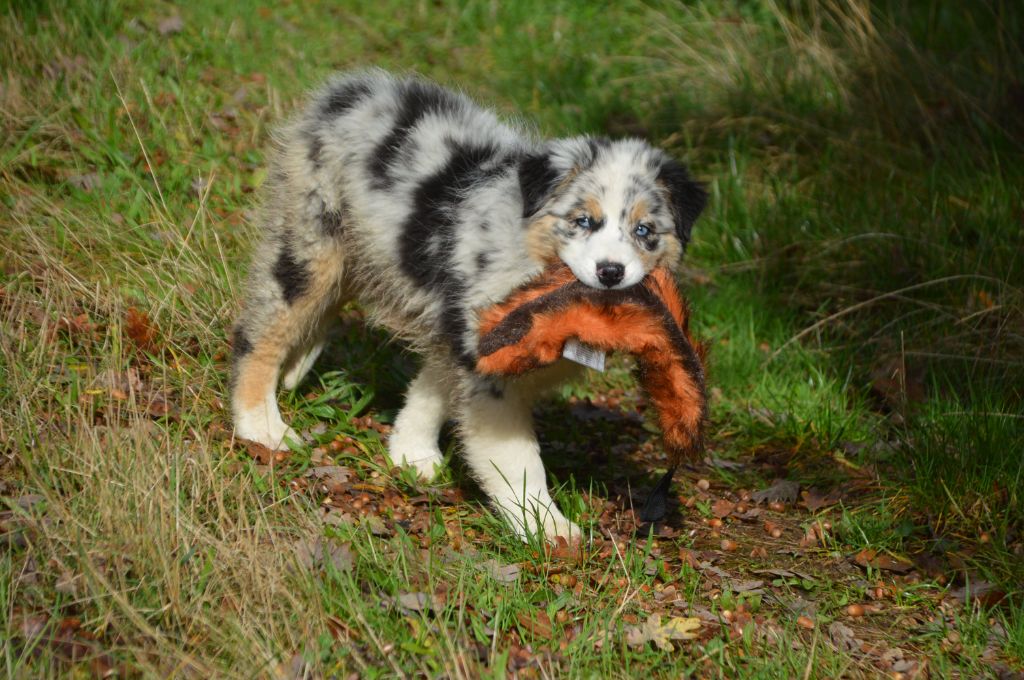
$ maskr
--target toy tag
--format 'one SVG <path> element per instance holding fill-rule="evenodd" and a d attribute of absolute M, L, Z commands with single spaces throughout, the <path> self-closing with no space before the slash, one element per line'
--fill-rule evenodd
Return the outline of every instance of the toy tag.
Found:
<path fill-rule="evenodd" d="M 563 357 L 580 364 L 603 372 L 605 368 L 605 359 L 606 355 L 604 351 L 581 342 L 575 338 L 571 338 L 566 341 L 563 350 Z"/>

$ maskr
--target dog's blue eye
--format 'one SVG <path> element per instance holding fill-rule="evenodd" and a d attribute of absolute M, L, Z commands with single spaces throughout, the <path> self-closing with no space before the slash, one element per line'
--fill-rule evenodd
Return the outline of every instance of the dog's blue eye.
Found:
<path fill-rule="evenodd" d="M 589 230 L 593 227 L 592 219 L 588 216 L 584 216 L 576 217 L 575 221 L 576 225 L 584 229 Z"/>
<path fill-rule="evenodd" d="M 634 231 L 635 235 L 642 238 L 650 234 L 651 230 L 649 226 L 645 224 L 638 224 Z"/>

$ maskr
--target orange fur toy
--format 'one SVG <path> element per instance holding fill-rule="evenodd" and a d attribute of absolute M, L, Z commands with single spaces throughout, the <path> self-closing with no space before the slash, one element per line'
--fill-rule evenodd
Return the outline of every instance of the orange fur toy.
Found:
<path fill-rule="evenodd" d="M 688 310 L 669 271 L 657 268 L 638 285 L 622 290 L 597 290 L 579 282 L 568 268 L 560 264 L 481 314 L 478 371 L 488 375 L 514 376 L 555 362 L 561 357 L 566 341 L 572 338 L 605 351 L 627 351 L 636 357 L 640 382 L 657 411 L 664 442 L 670 458 L 670 470 L 656 488 L 643 513 L 646 519 L 660 519 L 672 474 L 677 465 L 696 456 L 703 450 L 703 428 L 707 413 L 702 347 L 694 342 L 688 330 Z"/>

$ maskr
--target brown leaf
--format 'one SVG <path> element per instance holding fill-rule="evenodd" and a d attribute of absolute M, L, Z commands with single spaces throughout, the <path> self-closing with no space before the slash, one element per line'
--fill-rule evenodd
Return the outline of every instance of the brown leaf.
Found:
<path fill-rule="evenodd" d="M 127 311 L 125 325 L 124 329 L 125 333 L 135 346 L 144 351 L 152 351 L 156 349 L 156 344 L 157 332 L 147 314 L 131 306 Z"/>
<path fill-rule="evenodd" d="M 711 509 L 714 516 L 721 519 L 726 517 L 735 509 L 736 504 L 725 499 L 718 499 L 713 505 Z"/>
<path fill-rule="evenodd" d="M 570 541 L 562 536 L 555 536 L 553 540 L 553 545 L 549 544 L 548 551 L 549 558 L 553 559 L 569 561 L 582 561 L 584 557 L 584 548 L 580 540 L 576 540 Z"/>
<path fill-rule="evenodd" d="M 317 570 L 330 564 L 336 571 L 350 571 L 353 565 L 353 557 L 350 543 L 338 544 L 323 537 L 316 537 L 297 541 L 295 545 L 295 554 L 300 564 L 308 570 Z"/>
<path fill-rule="evenodd" d="M 1006 596 L 1006 592 L 993 584 L 982 580 L 978 580 L 969 583 L 962 587 L 953 590 L 949 592 L 949 596 L 963 602 L 970 600 L 979 602 L 984 606 L 993 606 L 1003 600 Z"/>
<path fill-rule="evenodd" d="M 699 571 L 700 567 L 700 560 L 696 554 L 691 549 L 685 548 L 679 548 L 679 556 L 681 561 L 689 566 L 696 571 Z"/>
<path fill-rule="evenodd" d="M 749 580 L 747 581 L 729 582 L 727 585 L 728 589 L 734 593 L 742 593 L 749 592 L 756 593 L 761 591 L 764 581 L 760 580 Z"/>
<path fill-rule="evenodd" d="M 861 641 L 857 639 L 853 630 L 839 621 L 835 621 L 829 625 L 828 632 L 833 645 L 841 651 L 846 652 L 854 651 L 859 649 L 861 645 Z"/>
<path fill-rule="evenodd" d="M 374 536 L 383 537 L 390 537 L 393 533 L 387 526 L 383 519 L 378 515 L 366 515 L 361 519 L 361 523 L 367 526 L 367 527 Z"/>
<path fill-rule="evenodd" d="M 91 322 L 88 314 L 83 312 L 72 317 L 61 317 L 58 321 L 58 328 L 65 331 L 69 337 L 91 336 L 96 329 L 96 325 Z"/>
<path fill-rule="evenodd" d="M 249 440 L 242 439 L 247 451 L 247 453 L 261 465 L 271 465 L 275 460 L 275 451 L 257 442 Z"/>
<path fill-rule="evenodd" d="M 798 503 L 805 507 L 811 512 L 816 512 L 822 508 L 834 505 L 841 499 L 841 492 L 838 490 L 833 490 L 826 495 L 822 496 L 820 492 L 813 488 L 801 492 L 802 500 Z"/>
<path fill-rule="evenodd" d="M 860 566 L 864 567 L 896 572 L 901 574 L 910 571 L 915 566 L 910 561 L 895 557 L 885 553 L 879 554 L 875 549 L 865 549 L 854 555 L 854 562 Z"/>
<path fill-rule="evenodd" d="M 537 610 L 532 618 L 527 611 L 521 611 L 517 613 L 517 619 L 520 625 L 531 633 L 536 637 L 546 640 L 551 638 L 552 634 L 552 628 L 550 619 L 544 610 Z"/>
<path fill-rule="evenodd" d="M 149 395 L 148 403 L 146 405 L 146 413 L 152 417 L 158 418 L 170 415 L 174 409 L 173 405 L 164 393 L 160 392 L 154 392 Z"/>
<path fill-rule="evenodd" d="M 332 465 L 310 467 L 303 476 L 315 478 L 329 484 L 343 484 L 348 482 L 353 473 L 351 469 L 344 466 Z"/>
<path fill-rule="evenodd" d="M 754 492 L 751 497 L 754 502 L 759 503 L 770 501 L 777 501 L 792 502 L 796 500 L 800 487 L 799 482 L 780 479 L 776 479 L 771 486 L 766 489 Z"/>

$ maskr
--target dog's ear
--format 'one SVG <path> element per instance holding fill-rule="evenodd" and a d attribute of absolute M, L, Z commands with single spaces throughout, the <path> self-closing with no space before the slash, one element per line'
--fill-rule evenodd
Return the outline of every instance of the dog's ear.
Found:
<path fill-rule="evenodd" d="M 566 185 L 573 176 L 592 164 L 601 145 L 600 141 L 585 137 L 575 137 L 551 141 L 541 149 L 527 154 L 519 161 L 518 172 L 523 201 L 523 217 L 527 218 L 537 214 L 557 192 L 558 188 Z"/>
<path fill-rule="evenodd" d="M 527 218 L 537 213 L 550 197 L 561 178 L 559 173 L 552 162 L 551 154 L 546 151 L 526 155 L 519 163 L 518 172 L 523 202 L 523 217 Z"/>
<path fill-rule="evenodd" d="M 666 158 L 658 172 L 657 180 L 667 192 L 677 235 L 684 246 L 689 242 L 693 224 L 705 208 L 707 197 L 706 191 L 701 184 L 693 179 L 684 165 L 670 158 Z"/>

